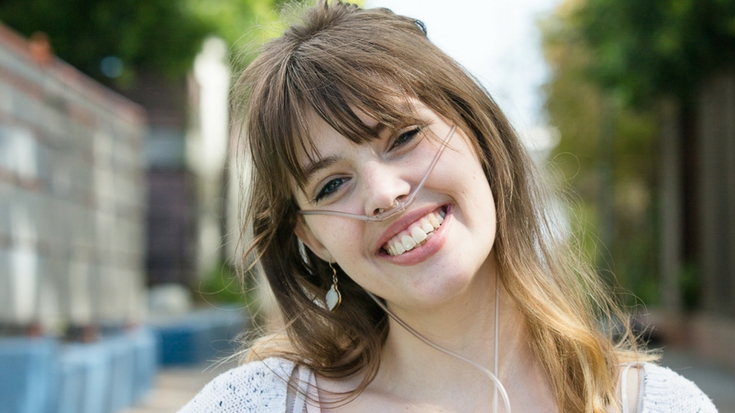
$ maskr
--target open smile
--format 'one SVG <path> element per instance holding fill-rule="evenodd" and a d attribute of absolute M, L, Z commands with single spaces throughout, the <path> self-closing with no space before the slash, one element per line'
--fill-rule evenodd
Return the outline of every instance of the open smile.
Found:
<path fill-rule="evenodd" d="M 382 250 L 389 255 L 394 256 L 398 256 L 412 250 L 426 242 L 442 224 L 446 215 L 446 207 L 441 207 L 420 218 L 410 225 L 404 230 L 398 233 L 382 246 Z"/>

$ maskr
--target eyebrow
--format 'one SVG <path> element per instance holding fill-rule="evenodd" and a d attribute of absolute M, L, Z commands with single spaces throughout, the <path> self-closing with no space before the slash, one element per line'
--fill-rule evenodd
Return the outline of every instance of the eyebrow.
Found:
<path fill-rule="evenodd" d="M 328 156 L 302 166 L 302 170 L 304 174 L 305 178 L 305 182 L 309 182 L 314 174 L 321 170 L 329 167 L 337 162 L 339 158 L 334 155 Z"/>
<path fill-rule="evenodd" d="M 336 163 L 339 159 L 339 157 L 335 155 L 331 155 L 326 157 L 318 159 L 316 161 L 307 163 L 307 164 L 301 166 L 305 179 L 307 183 L 311 180 L 312 176 L 321 170 L 327 168 Z M 377 136 L 378 135 L 382 134 L 385 129 L 387 129 L 386 125 L 382 123 L 379 123 L 373 128 Z"/>

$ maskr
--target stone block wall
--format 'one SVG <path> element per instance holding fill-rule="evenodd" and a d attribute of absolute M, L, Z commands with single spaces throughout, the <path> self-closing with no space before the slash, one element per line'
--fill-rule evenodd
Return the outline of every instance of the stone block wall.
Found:
<path fill-rule="evenodd" d="M 145 113 L 141 108 L 92 80 L 56 58 L 40 59 L 32 53 L 33 45 L 5 27 L 0 26 L 0 329 L 60 331 L 70 326 L 123 325 L 137 322 L 143 316 L 145 287 L 144 271 L 145 237 L 145 194 L 143 142 L 146 130 Z"/>

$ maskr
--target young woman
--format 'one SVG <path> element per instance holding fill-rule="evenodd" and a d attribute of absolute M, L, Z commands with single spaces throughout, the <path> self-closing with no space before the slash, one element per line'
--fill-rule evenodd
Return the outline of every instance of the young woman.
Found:
<path fill-rule="evenodd" d="M 590 412 L 716 411 L 696 386 L 671 371 L 646 362 L 653 357 L 637 348 L 629 330 L 615 343 L 599 326 L 621 317 L 592 272 L 573 254 L 567 239 L 555 225 L 545 190 L 516 134 L 490 96 L 460 66 L 428 41 L 423 24 L 385 9 L 362 10 L 351 4 L 322 2 L 305 14 L 304 20 L 267 45 L 238 81 L 242 92 L 236 98 L 252 167 L 246 229 L 252 236 L 251 250 L 276 297 L 286 327 L 253 343 L 248 363 L 215 379 L 181 411 L 190 412 Z"/>

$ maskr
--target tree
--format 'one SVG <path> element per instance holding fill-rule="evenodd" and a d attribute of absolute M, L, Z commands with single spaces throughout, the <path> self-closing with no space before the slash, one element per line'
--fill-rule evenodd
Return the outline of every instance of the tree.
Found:
<path fill-rule="evenodd" d="M 212 35 L 223 37 L 229 44 L 243 48 L 261 38 L 266 38 L 281 26 L 278 10 L 287 2 L 283 0 L 5 0 L 0 3 L 0 21 L 27 37 L 38 31 L 48 34 L 55 54 L 92 77 L 110 86 L 124 89 L 133 84 L 137 70 L 153 71 L 170 78 L 182 77 L 188 72 L 205 36 Z M 238 62 L 248 60 L 237 57 Z"/>
<path fill-rule="evenodd" d="M 215 30 L 213 25 L 194 13 L 180 1 L 166 0 L 6 0 L 0 3 L 0 20 L 27 37 L 38 30 L 49 35 L 55 54 L 92 77 L 109 85 L 114 83 L 119 86 L 132 82 L 136 69 L 143 68 L 161 73 L 170 77 L 181 76 L 188 71 L 204 37 Z"/>
<path fill-rule="evenodd" d="M 690 98 L 699 84 L 709 75 L 735 62 L 735 2 L 728 0 L 587 0 L 574 17 L 587 46 L 594 56 L 589 68 L 598 84 L 619 94 L 629 103 L 639 105 L 653 101 L 667 95 L 686 100 Z"/>
<path fill-rule="evenodd" d="M 573 188 L 574 194 L 570 205 L 577 220 L 573 224 L 573 231 L 587 254 L 596 262 L 601 274 L 610 277 L 647 302 L 655 302 L 657 289 L 657 263 L 656 258 L 657 242 L 655 220 L 655 170 L 657 125 L 651 111 L 629 109 L 619 97 L 605 92 L 590 72 L 595 58 L 576 19 L 578 2 L 566 1 L 549 17 L 541 22 L 545 56 L 552 70 L 551 80 L 544 86 L 547 97 L 545 108 L 552 124 L 560 129 L 561 139 L 552 160 L 564 185 Z"/>
<path fill-rule="evenodd" d="M 567 0 L 545 24 L 547 56 L 555 73 L 548 85 L 547 109 L 553 122 L 559 124 L 563 137 L 560 151 L 588 148 L 586 154 L 579 156 L 578 181 L 592 182 L 586 187 L 578 184 L 583 206 L 597 213 L 591 218 L 602 227 L 600 237 L 607 242 L 616 265 L 616 272 L 622 280 L 662 282 L 663 305 L 678 312 L 682 296 L 687 307 L 696 306 L 698 276 L 694 276 L 698 252 L 692 240 L 701 229 L 697 222 L 705 208 L 697 198 L 685 200 L 686 193 L 696 193 L 693 176 L 708 168 L 693 148 L 700 147 L 702 90 L 708 80 L 724 76 L 735 67 L 735 2 L 727 0 Z M 626 216 L 624 199 L 629 199 L 628 207 L 635 206 L 636 200 L 650 199 L 646 208 L 649 219 L 627 228 L 621 220 Z M 661 254 L 658 268 L 641 266 L 641 245 Z M 654 234 L 654 242 L 642 243 L 645 233 Z M 632 284 L 633 290 L 649 300 L 656 297 L 638 290 Z M 640 190 L 622 189 L 637 181 Z M 613 193 L 611 200 L 597 195 L 606 191 Z M 684 232 L 692 232 L 686 242 L 682 242 Z M 710 208 L 722 208 L 716 199 Z M 716 124 L 727 124 L 727 119 L 715 120 Z M 611 218 L 616 225 L 605 225 Z M 637 263 L 631 269 L 626 263 Z"/>

